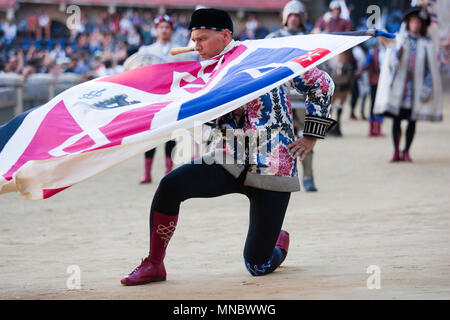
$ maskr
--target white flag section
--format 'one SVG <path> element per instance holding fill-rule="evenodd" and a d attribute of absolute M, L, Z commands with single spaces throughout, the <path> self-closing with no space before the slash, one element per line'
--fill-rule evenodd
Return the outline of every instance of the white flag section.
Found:
<path fill-rule="evenodd" d="M 22 114 L 0 127 L 0 193 L 17 192 L 27 199 L 44 199 L 109 168 L 174 138 L 173 133 L 181 129 L 192 129 L 195 122 L 207 122 L 227 113 L 260 96 L 332 57 L 370 38 L 368 35 L 345 35 L 315 34 L 263 40 L 255 40 L 236 43 L 233 48 L 221 56 L 201 62 L 194 61 L 152 65 L 111 76 L 95 79 L 73 87 L 63 92 L 44 105 Z"/>

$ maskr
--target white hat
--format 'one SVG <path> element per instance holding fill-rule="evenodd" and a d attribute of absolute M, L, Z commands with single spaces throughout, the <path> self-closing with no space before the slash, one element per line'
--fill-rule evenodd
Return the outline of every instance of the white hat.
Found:
<path fill-rule="evenodd" d="M 302 19 L 302 23 L 306 22 L 305 21 L 306 15 L 306 11 L 304 6 L 303 3 L 297 0 L 293 0 L 288 2 L 285 6 L 283 10 L 283 16 L 282 21 L 283 25 L 287 25 L 287 21 L 290 14 L 296 14 L 300 15 Z"/>
<path fill-rule="evenodd" d="M 334 0 L 330 2 L 329 7 L 330 10 L 335 9 L 341 9 L 341 8 L 340 4 L 338 0 Z"/>

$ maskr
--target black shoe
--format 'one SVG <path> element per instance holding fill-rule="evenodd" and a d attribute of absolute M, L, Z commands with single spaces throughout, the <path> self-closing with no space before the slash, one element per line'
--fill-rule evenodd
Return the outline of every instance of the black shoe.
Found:
<path fill-rule="evenodd" d="M 328 133 L 329 136 L 341 137 L 342 135 L 340 128 L 340 126 L 338 122 Z"/>
<path fill-rule="evenodd" d="M 303 185 L 306 192 L 314 192 L 318 191 L 314 183 L 314 179 L 311 177 L 305 177 L 303 180 Z"/>

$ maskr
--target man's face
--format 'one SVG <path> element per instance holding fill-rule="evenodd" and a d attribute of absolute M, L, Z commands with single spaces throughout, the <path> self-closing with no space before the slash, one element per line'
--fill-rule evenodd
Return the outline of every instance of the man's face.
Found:
<path fill-rule="evenodd" d="M 336 16 L 336 18 L 340 16 L 341 10 L 340 8 L 335 8 L 331 10 L 331 14 L 332 13 L 335 18 Z"/>
<path fill-rule="evenodd" d="M 202 59 L 208 59 L 213 57 L 219 54 L 228 44 L 232 40 L 230 30 L 217 31 L 208 29 L 197 29 L 192 31 L 191 38 L 195 44 L 195 49 L 199 54 Z"/>
<path fill-rule="evenodd" d="M 156 28 L 157 36 L 158 40 L 162 42 L 165 42 L 170 41 L 171 37 L 173 33 L 173 30 L 170 23 L 168 22 L 163 21 L 158 24 Z"/>
<path fill-rule="evenodd" d="M 298 29 L 300 26 L 301 19 L 299 15 L 297 14 L 291 14 L 288 16 L 287 23 L 287 28 L 290 29 Z"/>

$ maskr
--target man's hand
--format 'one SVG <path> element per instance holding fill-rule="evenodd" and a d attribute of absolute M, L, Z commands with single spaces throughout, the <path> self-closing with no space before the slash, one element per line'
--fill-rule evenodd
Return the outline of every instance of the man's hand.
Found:
<path fill-rule="evenodd" d="M 303 161 L 306 156 L 313 148 L 316 142 L 317 138 L 306 136 L 304 136 L 290 144 L 288 147 L 290 151 L 292 157 L 295 158 L 299 156 L 300 154 L 300 161 Z"/>

